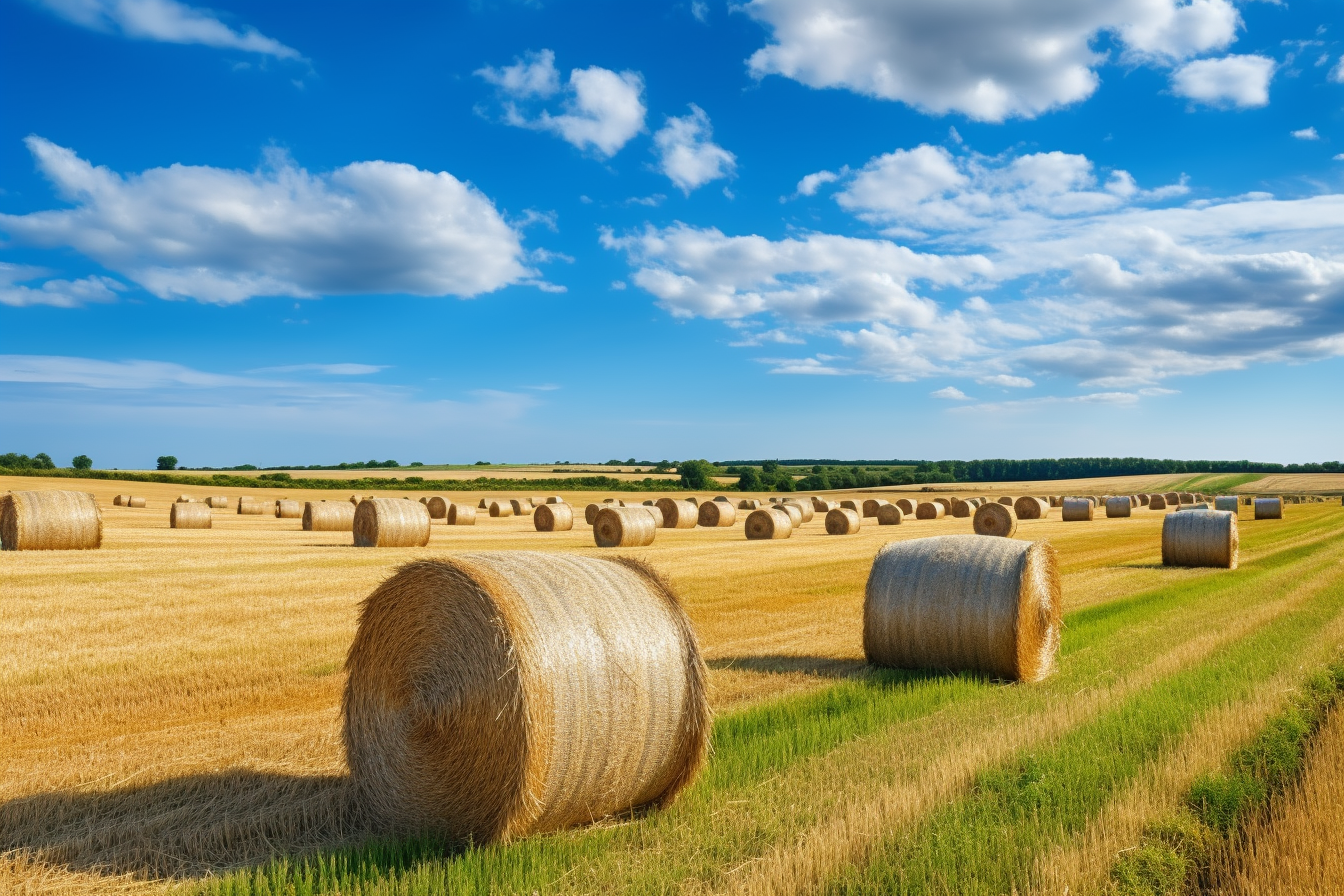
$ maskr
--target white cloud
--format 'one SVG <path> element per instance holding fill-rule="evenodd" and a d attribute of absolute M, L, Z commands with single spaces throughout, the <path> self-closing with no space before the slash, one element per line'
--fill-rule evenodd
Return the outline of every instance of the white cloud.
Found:
<path fill-rule="evenodd" d="M 73 281 L 58 279 L 46 280 L 35 288 L 20 284 L 42 278 L 46 272 L 41 269 L 0 262 L 0 304 L 16 307 L 43 305 L 58 307 L 75 307 L 90 303 L 115 301 L 116 292 L 126 289 L 124 285 L 108 277 L 92 276 Z"/>
<path fill-rule="evenodd" d="M 732 177 L 736 167 L 736 156 L 712 141 L 712 128 L 707 114 L 696 105 L 690 104 L 690 115 L 668 118 L 665 126 L 653 135 L 661 172 L 686 194 L 704 184 L 716 179 Z"/>
<path fill-rule="evenodd" d="M 1114 35 L 1131 61 L 1168 65 L 1201 53 L 1222 50 L 1234 40 L 1240 18 L 1230 0 L 1069 0 L 903 0 L 752 0 L 744 10 L 771 30 L 771 41 L 751 56 L 748 67 L 756 77 L 779 74 L 815 88 L 845 88 L 865 95 L 904 102 L 930 114 L 959 112 L 977 120 L 998 121 L 1013 117 L 1029 117 L 1088 98 L 1100 82 L 1095 70 L 1105 59 L 1092 45 L 1104 32 Z"/>
<path fill-rule="evenodd" d="M 1217 107 L 1255 108 L 1267 105 L 1269 101 L 1268 88 L 1275 69 L 1275 60 L 1259 55 L 1230 55 L 1221 58 L 1196 60 L 1183 65 L 1172 74 L 1171 84 L 1175 94 L 1198 102 Z"/>
<path fill-rule="evenodd" d="M 590 150 L 605 158 L 611 157 L 644 128 L 646 108 L 643 102 L 644 81 L 640 73 L 631 71 L 616 72 L 596 66 L 571 71 L 565 86 L 561 88 L 552 50 L 526 54 L 513 65 L 500 68 L 485 67 L 475 73 L 495 86 L 506 99 L 504 120 L 511 125 L 554 133 L 581 150 Z M 545 109 L 532 118 L 519 108 L 517 101 L 548 99 L 563 92 L 562 111 L 559 115 Z"/>
<path fill-rule="evenodd" d="M 1314 126 L 1294 131 L 1290 133 L 1294 138 L 1302 140 L 1313 141 L 1320 139 L 1319 135 Z"/>
<path fill-rule="evenodd" d="M 799 182 L 796 189 L 796 195 L 807 196 L 813 196 L 822 185 L 835 182 L 847 173 L 847 169 L 838 173 L 824 170 L 804 176 Z"/>
<path fill-rule="evenodd" d="M 842 376 L 852 372 L 825 363 L 819 358 L 804 358 L 802 359 L 759 359 L 764 362 L 772 365 L 771 374 L 796 375 Z"/>
<path fill-rule="evenodd" d="M 956 387 L 949 386 L 934 391 L 930 393 L 931 397 L 946 400 L 961 401 L 970 400 L 970 397 Z"/>
<path fill-rule="evenodd" d="M 374 365 L 355 363 L 310 363 L 255 369 L 247 372 L 252 373 L 297 373 L 312 372 L 330 376 L 363 376 L 377 373 L 387 368 L 386 365 Z"/>
<path fill-rule="evenodd" d="M 1344 57 L 1342 57 L 1331 71 L 1328 76 L 1330 80 L 1336 83 L 1344 83 Z"/>
<path fill-rule="evenodd" d="M 525 265 L 519 234 L 505 222 L 486 195 L 445 172 L 434 173 L 406 164 L 381 161 L 357 162 L 323 175 L 310 174 L 282 153 L 269 152 L 266 166 L 251 172 L 179 164 L 127 176 L 91 164 L 69 150 L 36 136 L 25 140 L 41 171 L 73 208 L 0 216 L 0 228 L 19 242 L 42 246 L 70 246 L 162 298 L 193 298 L 204 302 L 230 303 L 261 295 L 312 296 L 322 294 L 397 293 L 474 296 L 535 276 Z"/>
<path fill-rule="evenodd" d="M 1002 374 L 979 377 L 976 381 L 984 385 L 994 385 L 1006 388 L 1030 388 L 1035 386 L 1034 381 L 1025 377 Z"/>
<path fill-rule="evenodd" d="M 234 30 L 206 11 L 172 0 L 38 0 L 40 5 L 70 22 L 93 30 L 121 34 L 129 38 L 180 44 L 195 44 L 267 55 L 282 59 L 302 59 L 298 51 L 262 34 L 250 27 Z"/>
<path fill-rule="evenodd" d="M 32 355 L 0 355 L 0 382 L 67 385 L 99 390 L 140 390 L 170 388 L 223 389 L 246 388 L 275 388 L 285 384 L 277 381 L 241 376 L 207 373 L 174 363 L 148 360 L 113 361 L 77 357 Z"/>
<path fill-rule="evenodd" d="M 703 0 L 692 0 L 690 7 L 691 15 L 704 24 L 708 19 L 708 4 Z"/>

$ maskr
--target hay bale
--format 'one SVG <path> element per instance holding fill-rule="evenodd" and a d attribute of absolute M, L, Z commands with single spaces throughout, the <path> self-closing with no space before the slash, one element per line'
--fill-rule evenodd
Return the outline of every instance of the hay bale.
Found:
<path fill-rule="evenodd" d="M 420 500 L 425 505 L 430 515 L 431 519 L 446 519 L 448 510 L 449 502 L 444 498 L 440 496 L 431 496 Z"/>
<path fill-rule="evenodd" d="M 371 498 L 361 502 L 356 509 L 353 526 L 353 544 L 358 547 L 424 547 L 429 543 L 431 531 L 429 512 L 424 506 L 414 502 L 384 498 Z"/>
<path fill-rule="evenodd" d="M 901 498 L 894 502 L 902 511 L 904 516 L 914 516 L 917 508 L 917 501 L 910 498 Z"/>
<path fill-rule="evenodd" d="M 730 502 L 730 499 L 726 496 L 721 495 L 716 497 L 712 500 L 719 502 Z"/>
<path fill-rule="evenodd" d="M 200 500 L 196 498 L 188 495 L 180 495 L 176 498 L 175 503 L 195 503 Z"/>
<path fill-rule="evenodd" d="M 862 502 L 860 501 L 849 499 L 839 501 L 839 507 L 843 509 L 849 509 L 854 511 L 862 516 Z"/>
<path fill-rule="evenodd" d="M 662 511 L 656 504 L 641 508 L 650 514 L 654 520 L 654 524 L 656 528 L 664 528 L 664 519 Z"/>
<path fill-rule="evenodd" d="M 477 510 L 489 510 L 489 503 L 488 499 L 483 497 L 480 500 L 477 506 Z"/>
<path fill-rule="evenodd" d="M 1106 518 L 1126 518 L 1131 516 L 1132 506 L 1128 497 L 1122 496 L 1115 496 L 1107 498 L 1105 505 Z"/>
<path fill-rule="evenodd" d="M 878 525 L 898 525 L 902 523 L 904 514 L 899 507 L 893 504 L 885 504 L 878 509 L 877 518 Z"/>
<path fill-rule="evenodd" d="M 531 505 L 534 508 L 547 502 L 546 497 L 544 496 L 530 496 L 528 500 Z"/>
<path fill-rule="evenodd" d="M 562 504 L 567 503 L 562 496 L 554 495 L 545 497 L 545 503 L 550 504 Z"/>
<path fill-rule="evenodd" d="M 941 497 L 931 498 L 932 503 L 940 504 L 944 509 L 944 515 L 948 515 L 951 513 L 952 499 Z"/>
<path fill-rule="evenodd" d="M 1090 498 L 1064 497 L 1062 504 L 1061 516 L 1063 521 L 1092 521 L 1095 513 L 1095 504 Z"/>
<path fill-rule="evenodd" d="M 1278 497 L 1256 497 L 1254 501 L 1254 516 L 1255 520 L 1266 519 L 1283 519 L 1283 499 Z"/>
<path fill-rule="evenodd" d="M 954 497 L 952 500 L 950 515 L 957 518 L 966 518 L 971 516 L 975 510 L 975 506 L 969 501 Z"/>
<path fill-rule="evenodd" d="M 1150 510 L 1161 510 L 1165 511 L 1167 508 L 1167 503 L 1164 496 L 1160 494 L 1152 494 L 1150 497 L 1148 506 Z"/>
<path fill-rule="evenodd" d="M 345 665 L 349 675 L 343 702 L 343 737 L 357 804 L 388 834 L 432 834 L 450 841 L 481 844 L 564 828 L 640 808 L 666 806 L 694 777 L 706 759 L 710 722 L 705 669 L 692 628 L 671 586 L 638 561 L 526 552 L 470 554 L 404 565 L 362 603 L 358 630 Z"/>
<path fill-rule="evenodd" d="M 125 506 L 129 503 L 130 495 L 118 495 L 114 497 L 113 504 L 115 506 Z"/>
<path fill-rule="evenodd" d="M 514 516 L 514 510 L 511 502 L 503 499 L 499 499 L 490 502 L 488 506 L 488 513 L 491 518 L 502 518 Z"/>
<path fill-rule="evenodd" d="M 212 529 L 212 509 L 208 505 L 197 503 L 175 503 L 170 506 L 169 523 L 171 529 Z"/>
<path fill-rule="evenodd" d="M 997 503 L 1010 507 L 1015 506 L 1015 498 L 1008 496 L 1004 496 L 997 499 Z"/>
<path fill-rule="evenodd" d="M 602 502 L 605 505 L 620 507 L 626 506 L 623 500 L 609 497 L 610 498 L 604 498 Z"/>
<path fill-rule="evenodd" d="M 349 499 L 350 504 L 357 506 L 361 499 L 359 496 L 353 495 Z"/>
<path fill-rule="evenodd" d="M 999 503 L 990 503 L 977 508 L 973 520 L 973 529 L 976 535 L 1011 538 L 1016 533 L 1018 518 L 1013 508 Z"/>
<path fill-rule="evenodd" d="M 210 507 L 214 509 L 227 509 L 231 500 L 226 496 L 221 496 L 217 495 L 208 497 L 205 503 Z"/>
<path fill-rule="evenodd" d="M 877 553 L 865 590 L 863 644 L 868 662 L 886 667 L 976 671 L 1002 680 L 1035 682 L 1053 673 L 1060 643 L 1061 591 L 1055 552 L 1046 541 L 1029 542 L 973 535 L 951 535 L 889 543 Z"/>
<path fill-rule="evenodd" d="M 240 515 L 263 515 L 269 513 L 273 513 L 274 506 L 272 501 L 257 499 L 245 496 L 240 498 L 238 504 L 236 513 Z"/>
<path fill-rule="evenodd" d="M 1235 511 L 1215 510 L 1203 510 L 1170 514 L 1164 520 L 1162 538 L 1162 563 L 1167 566 L 1237 568 L 1239 547 L 1238 523 Z"/>
<path fill-rule="evenodd" d="M 586 506 L 584 515 L 585 521 L 589 526 L 595 523 L 598 512 L 602 509 L 604 505 L 595 503 L 591 503 Z"/>
<path fill-rule="evenodd" d="M 859 532 L 861 527 L 861 518 L 857 511 L 849 508 L 839 507 L 828 511 L 825 520 L 825 527 L 828 535 L 847 535 Z"/>
<path fill-rule="evenodd" d="M 356 510 L 355 506 L 345 502 L 331 501 L 305 502 L 301 528 L 305 531 L 352 531 Z"/>
<path fill-rule="evenodd" d="M 1062 504 L 1063 496 L 1057 495 L 1051 495 L 1049 498 L 1050 507 L 1060 507 Z"/>
<path fill-rule="evenodd" d="M 126 506 L 133 508 L 146 508 L 146 498 L 142 496 L 127 496 Z"/>
<path fill-rule="evenodd" d="M 445 512 L 445 525 L 475 525 L 478 507 L 465 503 L 448 503 Z"/>
<path fill-rule="evenodd" d="M 83 550 L 100 548 L 102 537 L 101 513 L 93 494 L 63 490 L 33 490 L 11 492 L 0 497 L 0 550 Z"/>
<path fill-rule="evenodd" d="M 687 529 L 694 528 L 697 524 L 699 516 L 699 506 L 693 501 L 665 497 L 657 500 L 656 505 L 663 514 L 663 528 L 676 529 Z"/>
<path fill-rule="evenodd" d="M 1046 518 L 1049 514 L 1051 507 L 1047 499 L 1030 496 L 1023 496 L 1014 503 L 1013 510 L 1017 519 L 1033 520 Z"/>
<path fill-rule="evenodd" d="M 706 502 L 699 507 L 697 525 L 708 528 L 727 527 L 735 524 L 737 511 L 735 507 L 727 501 L 721 501 L 717 500 Z"/>
<path fill-rule="evenodd" d="M 533 514 L 535 530 L 539 532 L 547 532 L 570 531 L 573 527 L 573 510 L 568 504 L 543 504 L 537 505 Z"/>
<path fill-rule="evenodd" d="M 789 516 L 792 528 L 796 529 L 802 526 L 803 520 L 802 510 L 801 506 L 794 502 L 787 501 L 777 505 L 777 508 L 783 511 Z"/>
<path fill-rule="evenodd" d="M 1214 509 L 1221 511 L 1229 511 L 1235 514 L 1238 512 L 1238 502 L 1236 496 L 1217 496 L 1214 500 Z"/>
<path fill-rule="evenodd" d="M 302 518 L 304 513 L 304 504 L 296 500 L 288 499 L 280 499 L 275 502 L 275 516 L 278 518 Z"/>
<path fill-rule="evenodd" d="M 934 502 L 920 502 L 917 506 L 915 512 L 915 518 L 920 520 L 939 519 L 944 518 L 946 511 L 942 504 Z"/>
<path fill-rule="evenodd" d="M 862 506 L 862 516 L 865 518 L 875 518 L 879 507 L 890 502 L 884 499 L 868 499 L 863 501 Z"/>
<path fill-rule="evenodd" d="M 831 509 L 828 502 L 814 496 L 811 501 L 814 511 L 824 513 Z"/>
<path fill-rule="evenodd" d="M 814 518 L 815 512 L 810 502 L 800 499 L 790 499 L 784 503 L 797 507 L 801 515 L 802 523 L 808 523 Z"/>
<path fill-rule="evenodd" d="M 596 516 L 593 528 L 595 543 L 598 547 L 642 547 L 653 543 L 657 527 L 655 519 L 645 507 L 617 507 L 608 505 L 601 508 Z"/>
<path fill-rule="evenodd" d="M 514 515 L 522 516 L 525 515 L 531 515 L 534 511 L 535 507 L 531 501 L 526 499 L 511 499 L 509 503 Z"/>
<path fill-rule="evenodd" d="M 1151 502 L 1151 495 L 1144 493 L 1142 493 L 1137 496 L 1140 506 L 1149 507 Z"/>
<path fill-rule="evenodd" d="M 1193 493 L 1183 492 L 1178 494 L 1178 504 L 1191 504 L 1195 503 L 1195 496 Z"/>
<path fill-rule="evenodd" d="M 744 527 L 746 538 L 750 540 L 772 540 L 790 538 L 793 528 L 793 518 L 777 505 L 775 506 L 758 508 L 747 516 Z"/>

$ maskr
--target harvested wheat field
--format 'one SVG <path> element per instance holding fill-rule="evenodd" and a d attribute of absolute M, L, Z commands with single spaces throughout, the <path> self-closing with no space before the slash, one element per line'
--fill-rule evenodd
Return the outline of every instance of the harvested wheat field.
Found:
<path fill-rule="evenodd" d="M 0 893 L 651 893 L 1110 893 L 1126 872 L 1120 861 L 1177 812 L 1202 777 L 1219 772 L 1284 711 L 1305 681 L 1338 660 L 1344 640 L 1344 508 L 1326 504 L 1289 505 L 1282 520 L 1255 520 L 1251 507 L 1240 507 L 1237 569 L 1162 566 L 1164 512 L 1137 506 L 1129 518 L 1019 520 L 1014 540 L 1050 542 L 1060 594 L 1058 653 L 1041 682 L 1008 684 L 966 668 L 907 669 L 869 666 L 864 653 L 864 596 L 877 551 L 889 543 L 972 532 L 972 519 L 948 516 L 827 536 L 822 512 L 783 539 L 747 540 L 742 512 L 731 526 L 657 529 L 654 542 L 638 548 L 600 548 L 578 512 L 571 530 L 539 533 L 532 517 L 477 517 L 474 527 L 431 521 L 427 546 L 354 548 L 351 531 L 304 531 L 299 520 L 214 511 L 211 529 L 170 530 L 167 509 L 182 487 L 137 483 L 148 509 L 113 506 L 125 483 L 61 479 L 61 487 L 94 493 L 103 514 L 102 546 L 92 551 L 0 551 Z M 683 608 L 705 668 L 702 692 L 713 717 L 705 765 L 684 764 L 623 806 L 658 796 L 657 806 L 476 846 L 417 836 L 390 837 L 351 786 L 342 738 L 344 664 L 360 622 L 360 605 L 406 563 L 504 551 L 562 552 L 583 561 L 638 558 Z M 1321 747 L 1282 817 L 1311 811 L 1314 775 L 1334 761 Z M 1107 493 L 1093 481 L 1082 487 L 957 488 L 959 495 Z M 666 628 L 649 624 L 640 648 L 693 656 Z M 348 494 L 288 489 L 265 498 L 345 501 Z M 452 497 L 465 504 L 527 495 L 463 492 Z M 0 479 L 0 490 L 43 487 L 42 479 Z M 575 509 L 603 499 L 597 492 L 565 495 Z M 620 493 L 631 506 L 653 495 Z"/>

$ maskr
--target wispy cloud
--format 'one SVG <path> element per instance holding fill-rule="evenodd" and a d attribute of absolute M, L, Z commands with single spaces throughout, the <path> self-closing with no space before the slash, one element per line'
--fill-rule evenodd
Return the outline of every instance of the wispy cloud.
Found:
<path fill-rule="evenodd" d="M 210 12 L 173 0 L 36 0 L 40 6 L 77 25 L 93 30 L 122 35 L 129 38 L 179 44 L 194 44 L 271 56 L 280 59 L 299 60 L 303 58 L 298 51 L 247 26 L 240 29 L 231 28 Z"/>

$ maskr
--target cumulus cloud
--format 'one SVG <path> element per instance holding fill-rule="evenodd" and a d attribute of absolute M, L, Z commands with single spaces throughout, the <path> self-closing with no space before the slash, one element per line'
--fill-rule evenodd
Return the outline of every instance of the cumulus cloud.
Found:
<path fill-rule="evenodd" d="M 1338 83 L 1344 83 L 1344 57 L 1341 58 L 1329 74 L 1329 80 Z"/>
<path fill-rule="evenodd" d="M 476 296 L 535 276 L 526 266 L 519 234 L 507 224 L 486 195 L 445 172 L 432 173 L 407 164 L 382 161 L 357 162 L 323 175 L 310 174 L 281 152 L 270 152 L 264 167 L 250 172 L 180 164 L 125 176 L 82 159 L 73 151 L 36 136 L 25 140 L 41 171 L 73 208 L 0 216 L 0 230 L 26 245 L 73 248 L 164 299 L 191 298 L 206 302 L 230 303 L 261 295 L 312 296 L 323 294 L 402 293 L 430 296 Z"/>
<path fill-rule="evenodd" d="M 49 279 L 36 286 L 21 285 L 42 278 L 46 272 L 42 269 L 0 262 L 0 304 L 16 307 L 43 305 L 58 307 L 75 307 L 90 303 L 109 302 L 115 300 L 117 292 L 126 289 L 124 285 L 111 278 L 99 276 L 88 277 L 77 280 Z"/>
<path fill-rule="evenodd" d="M 1313 126 L 1297 130 L 1291 132 L 1291 136 L 1297 139 L 1311 141 L 1320 139 L 1319 134 Z"/>
<path fill-rule="evenodd" d="M 604 158 L 611 157 L 644 128 L 646 109 L 643 100 L 644 82 L 641 74 L 631 71 L 616 72 L 596 66 L 572 70 L 562 88 L 551 50 L 527 54 L 510 66 L 481 68 L 476 74 L 495 86 L 504 99 L 505 121 L 511 125 L 553 133 L 579 149 L 593 152 Z M 545 109 L 531 117 L 519 102 L 552 98 L 558 95 L 562 97 L 560 114 Z"/>
<path fill-rule="evenodd" d="M 1275 60 L 1261 55 L 1230 55 L 1221 58 L 1196 60 L 1183 65 L 1174 72 L 1171 79 L 1173 93 L 1200 103 L 1218 107 L 1252 108 L 1266 106 L 1269 101 L 1268 88 L 1275 70 Z"/>
<path fill-rule="evenodd" d="M 1028 118 L 1090 97 L 1100 82 L 1095 70 L 1106 58 L 1092 47 L 1101 34 L 1113 34 L 1129 60 L 1166 66 L 1199 54 L 1225 49 L 1234 39 L 1241 18 L 1229 0 L 1073 0 L 1063 3 L 1046 0 L 905 0 L 752 0 L 744 10 L 770 30 L 771 40 L 749 58 L 748 67 L 756 77 L 779 74 L 815 88 L 844 88 L 873 97 L 904 102 L 930 114 L 958 112 L 978 120 L 998 122 L 1013 117 Z"/>
<path fill-rule="evenodd" d="M 946 400 L 961 401 L 970 400 L 970 397 L 961 390 L 953 386 L 949 386 L 934 391 L 930 393 L 931 397 Z"/>
<path fill-rule="evenodd" d="M 711 125 L 708 115 L 696 105 L 690 104 L 690 114 L 680 117 L 668 117 L 665 126 L 654 134 L 655 149 L 659 159 L 659 170 L 686 194 L 712 180 L 732 177 L 736 168 L 736 155 L 713 142 Z"/>
<path fill-rule="evenodd" d="M 1002 374 L 979 377 L 976 381 L 984 385 L 993 385 L 1005 388 L 1030 388 L 1035 386 L 1034 381 L 1025 377 Z"/>
<path fill-rule="evenodd" d="M 299 52 L 249 27 L 234 30 L 206 11 L 172 0 L 38 0 L 39 5 L 72 23 L 94 30 L 110 33 L 117 33 L 129 38 L 180 44 L 195 44 L 267 55 L 282 59 L 301 59 Z"/>
<path fill-rule="evenodd" d="M 841 178 L 848 171 L 834 172 L 824 170 L 804 176 L 799 182 L 796 188 L 796 195 L 805 196 L 813 196 L 823 185 L 835 182 Z"/>

